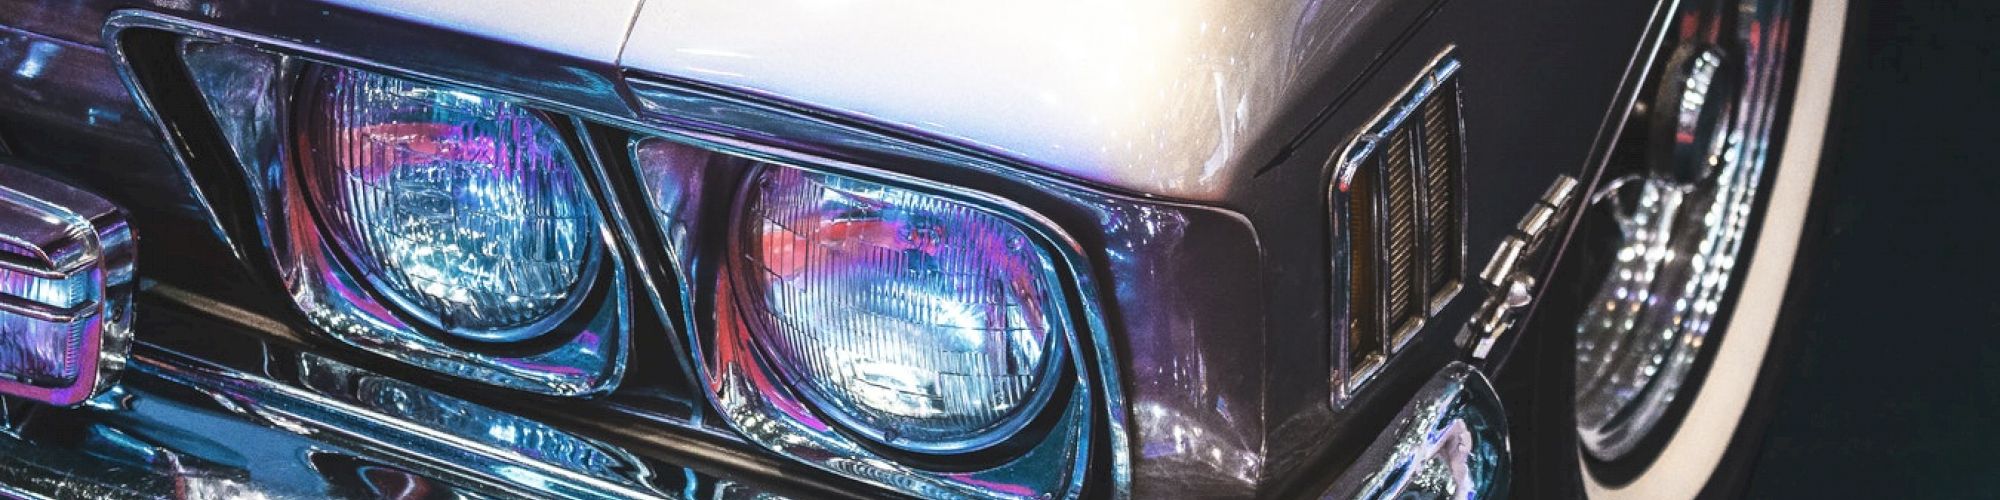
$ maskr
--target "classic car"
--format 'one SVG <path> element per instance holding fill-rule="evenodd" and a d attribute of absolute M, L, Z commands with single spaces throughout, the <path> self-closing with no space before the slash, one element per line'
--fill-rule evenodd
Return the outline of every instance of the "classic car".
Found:
<path fill-rule="evenodd" d="M 1771 383 L 1766 369 L 1819 163 L 1847 5 L 1829 0 L 1158 0 L 947 2 L 868 0 L 0 0 L 0 449 L 0 496 L 75 498 L 769 498 L 1297 498 L 1666 498 L 1734 492 L 1745 463 L 1737 438 L 1760 424 L 1744 407 Z"/>

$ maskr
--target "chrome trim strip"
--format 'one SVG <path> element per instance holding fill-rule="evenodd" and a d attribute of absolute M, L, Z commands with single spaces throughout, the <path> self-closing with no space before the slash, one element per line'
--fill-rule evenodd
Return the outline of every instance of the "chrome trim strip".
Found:
<path fill-rule="evenodd" d="M 1404 87 L 1397 100 L 1377 113 L 1368 123 L 1373 124 L 1368 130 L 1357 133 L 1335 158 L 1338 162 L 1335 178 L 1340 186 L 1345 186 L 1361 162 L 1368 158 L 1380 143 L 1392 133 L 1400 129 L 1403 123 L 1418 112 L 1418 106 L 1440 88 L 1442 83 L 1453 76 L 1461 69 L 1462 65 L 1453 55 L 1456 46 L 1448 46 L 1439 53 L 1419 76 Z"/>
<path fill-rule="evenodd" d="M 567 435 L 525 420 L 491 421 L 482 417 L 485 407 L 455 403 L 445 414 L 469 424 L 494 424 L 486 434 L 460 433 L 446 427 L 433 427 L 387 412 L 412 406 L 369 408 L 354 404 L 328 387 L 310 388 L 214 365 L 149 346 L 133 358 L 133 383 L 102 395 L 79 409 L 40 408 L 65 414 L 42 415 L 51 419 L 90 422 L 94 433 L 136 437 L 145 454 L 191 465 L 214 459 L 214 452 L 185 439 L 224 441 L 239 439 L 233 453 L 253 457 L 268 451 L 305 462 L 308 457 L 280 451 L 295 440 L 274 438 L 279 435 L 295 435 L 300 449 L 354 454 L 412 469 L 415 474 L 489 495 L 568 498 L 675 498 L 680 492 L 659 490 L 652 483 L 655 467 L 619 449 Z M 88 439 L 74 446 L 32 443 L 36 424 L 32 421 L 0 434 L 0 448 L 9 451 L 0 462 L 0 480 L 10 492 L 30 497 L 70 497 L 99 488 L 142 497 L 188 490 L 192 479 L 205 479 L 205 486 L 246 493 L 301 485 L 192 471 L 175 466 L 134 469 L 85 450 L 108 446 Z M 588 451 L 625 465 L 626 476 L 597 475 L 548 459 Z M 401 403 L 414 398 L 444 397 L 399 381 L 380 396 Z M 274 432 L 273 437 L 243 435 L 172 438 L 172 434 L 225 428 Z M 303 365 L 338 366 L 329 359 L 303 354 L 293 359 Z M 384 381 L 391 380 L 347 366 L 356 375 Z M 189 412 L 199 407 L 222 415 L 198 416 Z M 237 464 L 251 469 L 272 464 Z M 302 492 L 277 491 L 287 498 Z"/>
<path fill-rule="evenodd" d="M 133 371 L 194 388 L 220 391 L 215 396 L 237 401 L 243 414 L 277 425 L 288 425 L 309 435 L 338 437 L 407 456 L 432 459 L 439 468 L 501 484 L 512 484 L 537 494 L 591 499 L 607 493 L 621 497 L 662 498 L 663 494 L 647 491 L 630 482 L 591 476 L 525 454 L 535 450 L 502 448 L 483 438 L 456 434 L 358 406 L 336 398 L 253 375 L 216 368 L 167 352 L 139 355 Z"/>
<path fill-rule="evenodd" d="M 666 405 L 703 405 L 701 401 L 614 397 L 608 400 L 585 401 L 526 396 L 509 391 L 465 390 L 469 387 L 418 368 L 359 353 L 327 351 L 324 356 L 387 377 L 418 383 L 440 394 L 547 425 L 578 437 L 628 451 L 654 465 L 658 478 L 670 478 L 675 467 L 684 467 L 696 475 L 729 478 L 788 496 L 804 498 L 881 496 L 881 491 L 769 455 L 726 428 L 692 426 L 685 410 Z M 314 352 L 329 344 L 298 327 L 163 283 L 147 282 L 144 295 L 150 312 L 146 317 L 152 351 L 179 353 L 182 358 L 222 371 L 267 378 L 279 384 L 311 390 L 291 369 L 299 353 Z M 227 342 L 216 342 L 215 335 L 226 336 Z M 141 383 L 152 378 L 141 373 Z M 177 335 L 197 331 L 199 336 Z"/>

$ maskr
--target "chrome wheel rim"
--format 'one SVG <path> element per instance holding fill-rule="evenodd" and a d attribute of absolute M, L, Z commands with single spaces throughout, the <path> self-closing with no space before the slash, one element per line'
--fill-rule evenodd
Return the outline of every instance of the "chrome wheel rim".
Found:
<path fill-rule="evenodd" d="M 1576 324 L 1575 414 L 1583 450 L 1601 460 L 1614 460 L 1629 454 L 1662 425 L 1675 401 L 1685 398 L 1704 346 L 1711 343 L 1717 314 L 1734 302 L 1733 283 L 1747 262 L 1740 262 L 1760 207 L 1758 202 L 1786 70 L 1789 0 L 1744 0 L 1682 10 L 1683 32 L 1663 44 L 1671 54 L 1659 69 L 1661 81 L 1630 119 L 1645 122 L 1635 128 L 1646 137 L 1638 160 L 1609 166 L 1617 176 L 1593 194 L 1586 217 L 1601 217 L 1616 227 L 1607 270 Z"/>

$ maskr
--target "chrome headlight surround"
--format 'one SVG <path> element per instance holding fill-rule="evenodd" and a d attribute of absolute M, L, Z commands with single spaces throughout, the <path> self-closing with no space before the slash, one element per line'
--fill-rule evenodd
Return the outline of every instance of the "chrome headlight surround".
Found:
<path fill-rule="evenodd" d="M 400 320 L 446 334 L 449 340 L 488 345 L 533 342 L 570 319 L 604 278 L 604 231 L 577 153 L 548 114 L 483 94 L 331 65 L 314 64 L 301 74 L 289 120 L 296 146 L 292 173 L 304 187 L 305 207 L 323 239 L 333 242 L 349 274 L 371 286 L 369 297 L 396 306 Z M 187 61 L 217 63 L 214 57 L 199 57 Z"/>
<path fill-rule="evenodd" d="M 107 23 L 107 36 L 122 59 L 126 57 L 120 32 L 139 26 L 173 35 L 174 64 L 184 71 L 206 114 L 213 118 L 230 157 L 213 159 L 238 169 L 244 186 L 210 186 L 191 176 L 204 194 L 239 188 L 247 194 L 256 235 L 240 235 L 261 247 L 237 249 L 247 261 L 267 260 L 296 309 L 320 331 L 341 342 L 426 369 L 510 389 L 557 396 L 591 396 L 609 393 L 623 377 L 632 328 L 631 301 L 623 259 L 597 200 L 587 209 L 599 212 L 592 238 L 599 254 L 594 274 L 573 292 L 585 295 L 565 319 L 544 322 L 550 331 L 531 339 L 502 345 L 468 341 L 430 327 L 373 290 L 368 278 L 358 276 L 314 220 L 296 170 L 301 168 L 292 135 L 293 93 L 301 76 L 316 65 L 339 66 L 407 79 L 406 75 L 327 57 L 301 56 L 300 51 L 144 13 L 120 13 Z M 143 109 L 156 114 L 156 105 L 144 91 L 135 93 Z M 129 62 L 120 66 L 129 83 L 138 81 Z M 577 175 L 588 183 L 588 167 L 579 163 Z"/>
<path fill-rule="evenodd" d="M 681 288 L 660 290 L 663 308 L 678 298 L 686 315 L 683 328 L 697 378 L 729 424 L 754 442 L 784 456 L 863 481 L 922 496 L 963 498 L 1076 497 L 1096 473 L 1108 476 L 1107 492 L 1123 496 L 1129 486 L 1122 406 L 1089 271 L 1082 247 L 1053 221 L 1001 197 L 868 165 L 884 162 L 906 165 L 948 164 L 955 168 L 998 167 L 988 159 L 906 141 L 869 130 L 809 117 L 768 104 L 741 100 L 690 85 L 633 79 L 633 90 L 646 117 L 674 125 L 665 130 L 650 127 L 629 132 L 631 138 L 605 137 L 606 151 L 624 149 L 638 176 L 636 148 L 642 141 L 665 140 L 733 157 L 745 165 L 730 169 L 674 172 L 678 183 L 724 183 L 735 189 L 700 193 L 715 200 L 643 198 L 646 218 L 632 217 L 634 226 L 655 222 L 658 270 L 671 275 L 648 283 L 680 283 Z M 690 235 L 728 234 L 742 182 L 759 168 L 785 168 L 858 180 L 970 205 L 1020 228 L 1050 255 L 1060 274 L 1063 320 L 1071 324 L 1061 341 L 1060 367 L 1049 376 L 1062 378 L 1027 429 L 990 443 L 942 455 L 900 450 L 856 433 L 831 418 L 769 361 L 769 356 L 744 332 L 729 332 L 734 296 L 719 285 L 728 281 L 715 249 L 692 242 Z M 634 248 L 643 260 L 647 249 Z"/>
<path fill-rule="evenodd" d="M 743 100 L 728 92 L 672 103 L 642 76 L 629 81 L 640 96 L 636 117 L 627 110 L 607 111 L 599 101 L 594 108 L 535 98 L 536 91 L 497 91 L 492 93 L 575 118 L 561 124 L 575 127 L 595 189 L 612 240 L 627 245 L 623 252 L 610 252 L 613 266 L 631 275 L 629 285 L 646 287 L 665 326 L 683 332 L 668 339 L 677 344 L 703 338 L 712 317 L 703 317 L 707 304 L 686 285 L 704 268 L 685 234 L 653 235 L 650 214 L 630 200 L 633 181 L 617 159 L 599 158 L 623 149 L 597 143 L 626 135 L 662 136 L 745 158 L 830 171 L 965 200 L 968 192 L 943 184 L 833 158 L 895 158 L 988 177 L 1003 176 L 1027 189 L 1082 194 L 1077 186 L 1031 177 L 1023 180 L 1008 161 L 968 149 L 883 134 L 812 111 Z M 997 202 L 998 210 L 1031 219 L 1028 227 L 1050 239 L 1077 324 L 1065 338 L 1065 375 L 1078 382 L 1047 406 L 1039 425 L 1066 432 L 1041 432 L 1034 443 L 1008 444 L 1005 452 L 968 458 L 977 463 L 948 466 L 919 456 L 883 454 L 880 447 L 858 446 L 846 435 L 824 441 L 794 433 L 801 428 L 766 418 L 761 435 L 739 418 L 781 413 L 764 402 L 752 401 L 750 406 L 725 404 L 713 386 L 701 391 L 745 436 L 782 456 L 854 480 L 906 493 L 954 496 L 1078 497 L 1086 492 L 1129 497 L 1131 469 L 1123 388 L 1099 301 L 1109 293 L 1096 288 L 1084 249 L 1061 232 L 1059 225 L 997 197 L 973 194 L 975 203 Z M 113 14 L 104 33 L 144 111 L 158 122 L 162 114 L 148 98 L 153 92 L 136 75 L 119 33 L 137 28 L 228 44 L 278 60 L 282 69 L 296 73 L 303 58 L 401 76 L 425 76 L 323 52 L 304 43 L 249 34 L 145 12 L 127 11 Z M 271 237 L 273 221 L 283 222 L 283 206 L 271 203 L 269 168 L 282 152 L 266 140 L 241 149 L 253 158 L 232 174 L 256 182 L 227 188 L 259 192 L 233 200 L 198 192 L 198 203 L 251 208 L 250 224 L 218 212 L 218 230 L 246 262 L 279 261 L 290 241 Z M 676 345 L 676 356 L 686 347 L 696 381 L 712 381 L 702 348 Z M 220 133 L 252 137 L 273 135 L 269 130 L 224 125 Z M 186 164 L 187 156 L 175 155 L 187 175 L 200 189 L 215 184 Z M 161 129 L 171 143 L 181 135 L 172 123 Z M 253 116 L 256 106 L 241 106 L 236 115 Z M 620 339 L 617 366 L 623 365 L 625 340 Z M 647 423 L 701 425 L 669 419 Z M 758 437 L 787 440 L 783 448 Z M 608 288 L 624 289 L 628 282 L 621 279 Z M 207 156 L 241 155 L 232 149 Z M 901 171 L 911 171 L 901 161 L 892 163 Z M 585 92 L 565 87 L 572 97 Z M 236 120 L 254 126 L 257 120 Z"/>
<path fill-rule="evenodd" d="M 844 458 L 828 459 L 817 465 L 865 477 L 876 476 L 887 482 L 903 475 L 900 488 L 925 496 L 1014 496 L 1026 492 L 1051 493 L 1068 496 L 1079 487 L 1091 440 L 1090 381 L 1079 376 L 1085 368 L 1067 353 L 1079 351 L 1073 327 L 1061 329 L 1051 341 L 1045 378 L 1013 423 L 1040 422 L 996 431 L 998 435 L 965 437 L 981 443 L 938 454 L 919 453 L 917 462 L 944 462 L 946 457 L 978 463 L 1058 464 L 1033 474 L 1005 474 L 1006 465 L 964 472 L 962 465 L 945 470 L 965 473 L 966 478 L 911 466 L 912 450 L 885 448 L 873 431 L 850 421 L 797 375 L 785 369 L 747 324 L 735 318 L 750 313 L 738 292 L 719 286 L 712 293 L 716 317 L 713 331 L 692 340 L 709 384 L 726 416 L 754 441 L 785 454 L 803 458 L 832 453 Z M 1003 211 L 991 213 L 1034 233 L 1036 239 L 1048 239 L 1047 228 Z M 856 174 L 797 166 L 761 165 L 761 169 L 786 168 L 857 178 Z M 1068 312 L 1067 293 L 1060 293 L 1057 321 L 1073 323 Z M 711 281 L 742 286 L 732 271 Z M 1032 244 L 1052 248 L 1047 240 Z M 993 488 L 998 483 L 1012 488 Z"/>
<path fill-rule="evenodd" d="M 1062 387 L 1072 327 L 1067 298 L 1046 243 L 1007 216 L 947 198 L 836 174 L 765 163 L 750 171 L 734 203 L 723 266 L 716 280 L 717 345 L 739 342 L 760 347 L 750 356 L 773 370 L 822 417 L 869 442 L 916 454 L 955 455 L 973 453 L 1016 440 Z"/>

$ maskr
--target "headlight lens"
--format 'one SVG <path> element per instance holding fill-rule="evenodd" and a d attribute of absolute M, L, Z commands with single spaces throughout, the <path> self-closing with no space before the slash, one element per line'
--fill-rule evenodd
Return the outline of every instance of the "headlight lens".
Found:
<path fill-rule="evenodd" d="M 311 87 L 301 119 L 307 164 L 302 177 L 322 225 L 355 268 L 383 296 L 423 322 L 463 338 L 484 341 L 519 341 L 544 332 L 576 305 L 595 268 L 601 246 L 593 232 L 599 225 L 570 149 L 544 116 L 497 99 L 349 69 L 327 67 L 308 77 Z"/>
<path fill-rule="evenodd" d="M 93 327 L 93 316 L 83 316 L 67 322 L 48 321 L 0 307 L 0 379 L 12 379 L 41 386 L 55 386 L 73 383 L 78 377 L 81 345 L 87 329 Z M 0 296 L 57 309 L 73 309 L 87 302 L 96 300 L 94 287 L 99 285 L 92 273 L 81 272 L 67 278 L 50 279 L 0 266 Z"/>
<path fill-rule="evenodd" d="M 755 172 L 737 210 L 732 265 L 742 321 L 775 366 L 800 392 L 836 421 L 874 441 L 905 450 L 930 453 L 961 453 L 1000 442 L 1026 425 L 1054 391 L 1068 329 L 1052 257 L 1016 224 L 967 204 L 862 180 L 769 165 Z"/>
<path fill-rule="evenodd" d="M 10 397 L 59 406 L 76 405 L 106 390 L 127 361 L 131 336 L 131 298 L 136 239 L 122 212 L 106 200 L 12 166 L 0 165 L 0 401 Z"/>

